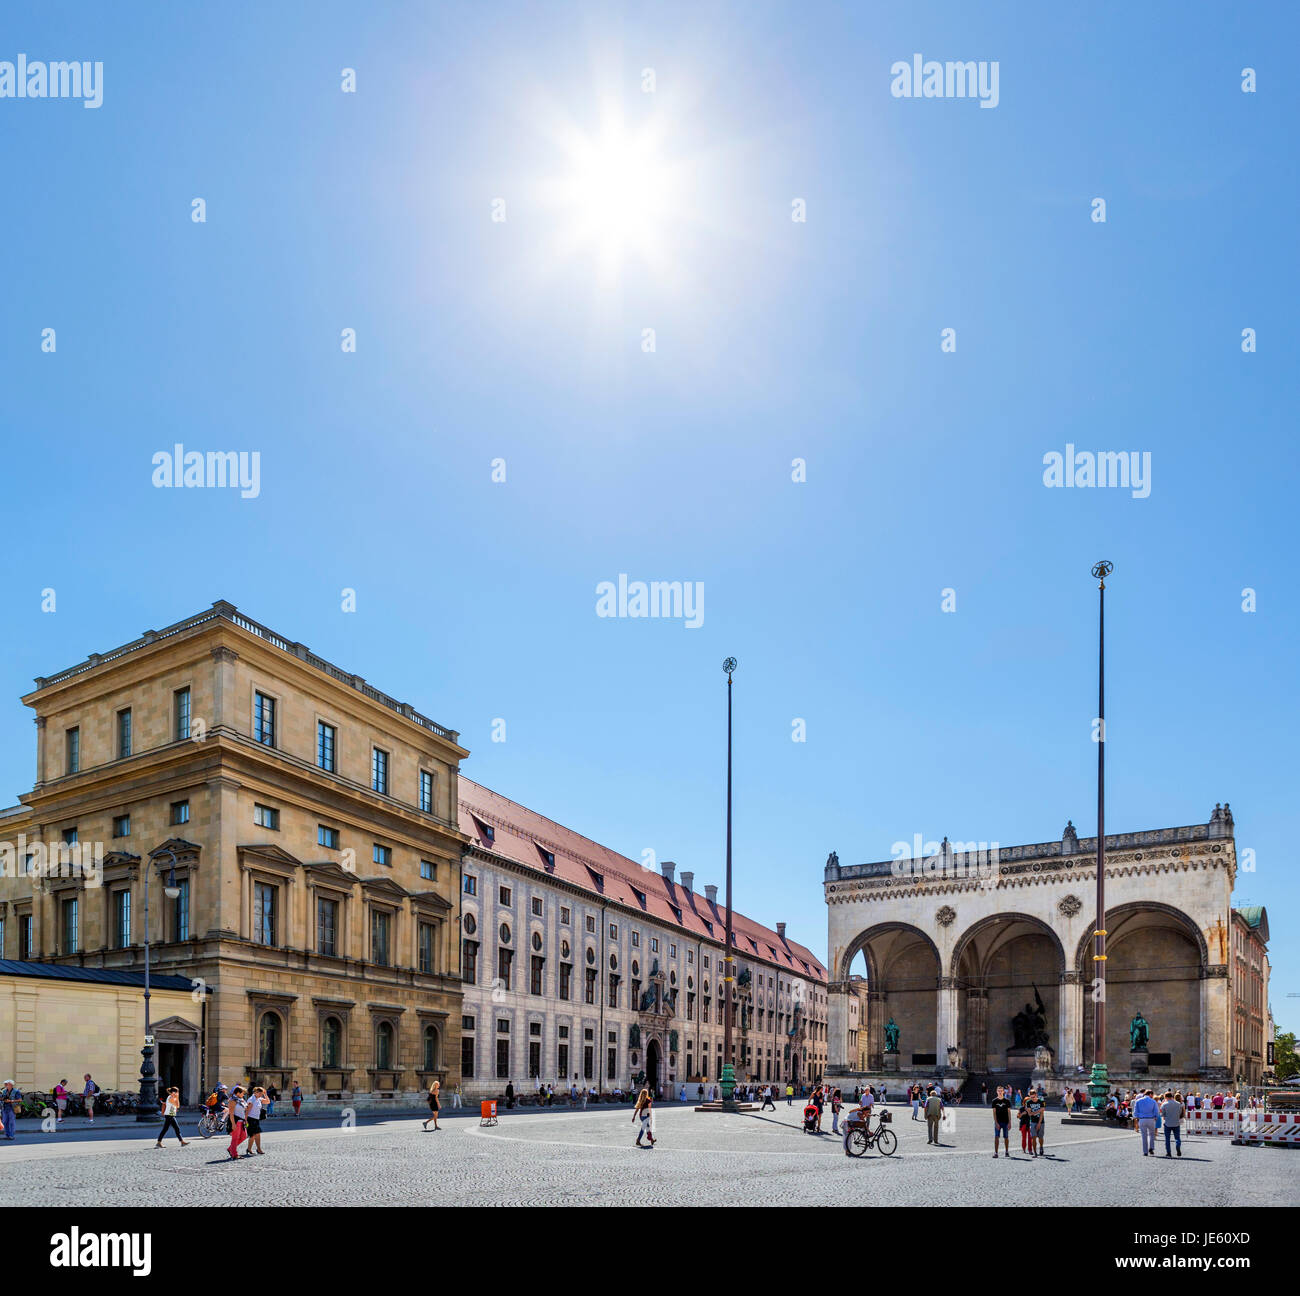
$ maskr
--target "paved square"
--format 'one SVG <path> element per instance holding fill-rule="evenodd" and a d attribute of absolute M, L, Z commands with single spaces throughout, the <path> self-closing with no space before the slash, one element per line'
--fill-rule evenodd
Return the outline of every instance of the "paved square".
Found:
<path fill-rule="evenodd" d="M 956 1109 L 937 1149 L 927 1146 L 924 1122 L 912 1122 L 907 1108 L 891 1108 L 899 1147 L 892 1157 L 845 1158 L 839 1138 L 802 1133 L 798 1108 L 779 1104 L 776 1113 L 698 1114 L 686 1106 L 657 1110 L 658 1148 L 637 1150 L 630 1107 L 503 1113 L 496 1127 L 480 1127 L 476 1114 L 448 1116 L 439 1133 L 421 1133 L 419 1114 L 364 1121 L 352 1130 L 275 1119 L 264 1126 L 265 1157 L 230 1162 L 224 1139 L 192 1140 L 185 1149 L 173 1141 L 156 1151 L 151 1126 L 46 1135 L 25 1131 L 17 1144 L 0 1146 L 0 1204 L 33 1206 L 266 1204 L 271 1205 L 618 1205 L 887 1204 L 1221 1206 L 1294 1204 L 1298 1154 L 1289 1149 L 1233 1147 L 1226 1138 L 1186 1138 L 1182 1159 L 1141 1158 L 1136 1134 L 1066 1125 L 1058 1112 L 1048 1115 L 1047 1158 L 1034 1161 L 1018 1151 L 1018 1130 L 1013 1127 L 1013 1161 L 992 1160 L 991 1114 L 985 1109 Z"/>

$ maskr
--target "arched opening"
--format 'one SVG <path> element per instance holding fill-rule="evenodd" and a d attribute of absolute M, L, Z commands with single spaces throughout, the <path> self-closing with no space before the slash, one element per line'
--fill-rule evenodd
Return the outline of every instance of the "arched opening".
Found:
<path fill-rule="evenodd" d="M 342 1026 L 338 1017 L 330 1016 L 323 1021 L 321 1037 L 321 1065 L 326 1068 L 334 1068 L 341 1065 Z"/>
<path fill-rule="evenodd" d="M 376 1029 L 375 1040 L 375 1069 L 380 1070 L 389 1070 L 393 1067 L 394 1045 L 394 1034 L 392 1025 L 385 1021 L 379 1023 Z"/>
<path fill-rule="evenodd" d="M 425 1026 L 423 1033 L 423 1069 L 427 1071 L 437 1070 L 439 1065 L 439 1033 L 437 1027 L 431 1024 Z"/>
<path fill-rule="evenodd" d="M 868 1069 L 877 1070 L 896 1064 L 899 1070 L 932 1067 L 937 1064 L 938 992 L 941 964 L 937 946 L 921 929 L 902 923 L 884 923 L 862 932 L 847 949 L 839 970 L 839 981 L 849 980 L 854 961 L 860 953 L 865 960 L 867 986 L 871 1000 L 867 1023 L 868 1038 L 865 1049 L 859 1048 Z M 843 1027 L 847 1032 L 848 1018 L 845 1014 Z"/>
<path fill-rule="evenodd" d="M 660 1078 L 660 1048 L 657 1040 L 651 1038 L 646 1044 L 646 1086 L 652 1094 L 657 1095 Z"/>
<path fill-rule="evenodd" d="M 263 1068 L 277 1068 L 280 1064 L 281 1021 L 275 1012 L 267 1011 L 261 1015 L 258 1027 L 258 1065 Z"/>

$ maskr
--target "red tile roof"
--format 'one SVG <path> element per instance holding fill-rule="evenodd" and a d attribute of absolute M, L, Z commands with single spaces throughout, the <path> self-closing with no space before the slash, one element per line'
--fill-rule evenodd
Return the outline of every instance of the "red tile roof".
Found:
<path fill-rule="evenodd" d="M 709 902 L 702 891 L 692 891 L 591 840 L 461 775 L 459 779 L 459 826 L 476 845 L 532 871 L 554 877 L 609 902 L 648 914 L 667 928 L 679 928 L 687 938 L 723 941 L 726 920 L 725 906 Z M 810 950 L 733 910 L 733 947 L 742 955 L 757 958 L 825 983 L 827 970 Z"/>

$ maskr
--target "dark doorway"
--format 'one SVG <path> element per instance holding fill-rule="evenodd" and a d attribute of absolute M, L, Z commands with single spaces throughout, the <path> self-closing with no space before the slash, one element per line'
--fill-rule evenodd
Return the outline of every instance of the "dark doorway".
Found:
<path fill-rule="evenodd" d="M 187 1045 L 163 1042 L 158 1045 L 158 1083 L 161 1094 L 174 1085 L 179 1089 L 182 1103 L 190 1102 L 185 1068 Z"/>
<path fill-rule="evenodd" d="M 658 1092 L 660 1061 L 660 1053 L 659 1046 L 656 1040 L 652 1039 L 647 1042 L 646 1053 L 646 1087 L 650 1090 L 651 1094 L 657 1096 Z"/>

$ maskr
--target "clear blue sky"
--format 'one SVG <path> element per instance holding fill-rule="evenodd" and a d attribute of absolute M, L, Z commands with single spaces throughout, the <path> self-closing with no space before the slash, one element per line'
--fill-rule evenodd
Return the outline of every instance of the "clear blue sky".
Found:
<path fill-rule="evenodd" d="M 35 731 L 18 699 L 33 679 L 224 598 L 463 733 L 470 776 L 636 858 L 645 849 L 722 883 L 725 655 L 736 654 L 736 905 L 824 951 L 823 861 L 879 859 L 911 835 L 1020 842 L 1095 832 L 1095 559 L 1110 558 L 1108 826 L 1114 832 L 1205 821 L 1225 797 L 1258 864 L 1236 896 L 1269 906 L 1278 1025 L 1300 1026 L 1297 940 L 1295 410 L 1296 17 L 1292 6 L 1090 6 L 782 5 L 437 5 L 9 6 L 0 58 L 102 60 L 104 104 L 1 99 L 0 330 L 8 537 L 0 559 L 8 621 L 0 653 L 0 789 L 9 804 L 32 782 Z M 572 140 L 597 138 L 612 104 L 628 138 L 653 137 L 656 221 L 610 258 L 571 198 Z M 151 456 L 175 444 L 260 453 L 261 494 L 153 488 Z M 619 576 L 704 582 L 705 624 L 596 617 L 595 586 Z M 999 61 L 1000 104 L 891 97 L 890 64 L 924 57 Z M 1151 453 L 1152 494 L 1044 487 L 1043 455 L 1066 446 Z"/>

